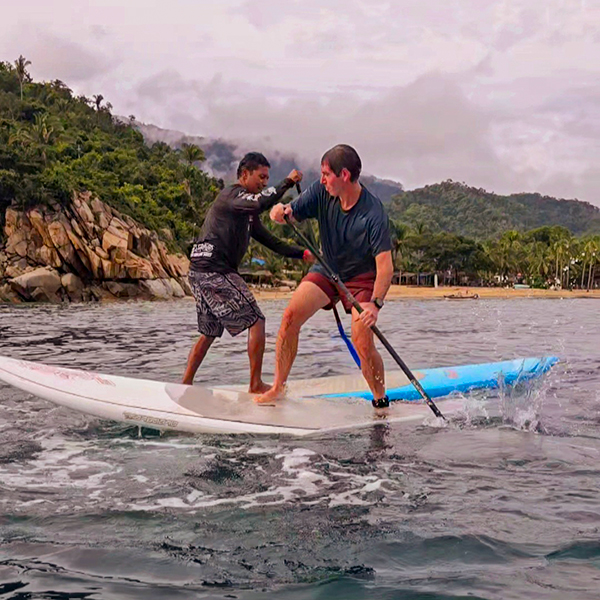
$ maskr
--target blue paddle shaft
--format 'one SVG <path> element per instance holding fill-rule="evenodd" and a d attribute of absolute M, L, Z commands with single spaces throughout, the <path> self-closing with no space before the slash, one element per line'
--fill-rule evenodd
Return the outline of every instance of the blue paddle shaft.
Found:
<path fill-rule="evenodd" d="M 357 352 L 352 343 L 348 338 L 344 330 L 337 308 L 333 305 L 333 312 L 335 317 L 339 332 L 341 337 L 345 343 L 352 357 L 356 363 L 359 368 L 361 368 L 361 362 Z"/>

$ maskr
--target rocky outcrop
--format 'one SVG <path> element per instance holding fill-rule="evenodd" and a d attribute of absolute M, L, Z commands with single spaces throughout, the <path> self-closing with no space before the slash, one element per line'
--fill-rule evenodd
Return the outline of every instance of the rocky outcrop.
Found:
<path fill-rule="evenodd" d="M 12 207 L 6 210 L 4 231 L 6 238 L 4 247 L 0 246 L 0 302 L 74 302 L 123 298 L 162 299 L 180 298 L 192 294 L 186 278 L 190 263 L 184 255 L 171 253 L 156 232 L 147 229 L 130 217 L 120 213 L 89 193 L 81 193 L 74 196 L 70 206 L 62 207 L 57 204 L 47 207 L 37 207 L 24 212 Z"/>

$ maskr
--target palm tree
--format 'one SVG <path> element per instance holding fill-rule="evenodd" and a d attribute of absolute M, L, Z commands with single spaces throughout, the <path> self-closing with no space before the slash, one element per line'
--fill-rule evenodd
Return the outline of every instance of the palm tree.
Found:
<path fill-rule="evenodd" d="M 410 227 L 407 225 L 390 219 L 392 243 L 392 251 L 393 263 L 396 268 L 401 264 L 406 246 L 407 239 L 410 233 Z"/>
<path fill-rule="evenodd" d="M 102 94 L 97 94 L 99 95 L 93 95 L 93 99 L 96 106 L 97 111 L 101 110 L 100 109 L 100 105 L 104 98 Z"/>
<path fill-rule="evenodd" d="M 584 287 L 585 269 L 586 261 L 588 264 L 587 290 L 589 291 L 591 287 L 596 264 L 600 255 L 600 238 L 590 238 L 585 244 L 583 251 L 585 259 L 584 260 L 584 264 L 582 272 L 582 288 Z"/>
<path fill-rule="evenodd" d="M 560 284 L 562 288 L 563 285 L 563 275 L 567 269 L 563 265 L 570 260 L 570 240 L 566 237 L 562 237 L 553 242 L 551 248 L 552 254 L 555 261 L 555 282 Z"/>
<path fill-rule="evenodd" d="M 547 246 L 543 242 L 535 241 L 527 246 L 526 251 L 528 257 L 527 264 L 528 265 L 527 274 L 532 278 L 538 276 L 546 281 L 549 270 L 547 259 Z"/>
<path fill-rule="evenodd" d="M 203 162 L 205 159 L 205 155 L 202 149 L 198 146 L 194 144 L 183 143 L 181 147 L 181 153 L 184 159 L 187 163 L 189 167 L 192 167 L 195 162 Z"/>
<path fill-rule="evenodd" d="M 23 99 L 23 84 L 26 79 L 29 80 L 29 74 L 26 68 L 32 64 L 31 61 L 27 60 L 21 54 L 18 59 L 14 61 L 17 75 L 20 85 L 20 96 L 21 102 Z"/>
<path fill-rule="evenodd" d="M 48 113 L 36 113 L 34 117 L 34 123 L 31 129 L 31 133 L 28 133 L 29 141 L 33 142 L 40 147 L 40 151 L 44 165 L 47 163 L 46 147 L 53 143 L 55 135 L 54 127 L 48 123 Z"/>

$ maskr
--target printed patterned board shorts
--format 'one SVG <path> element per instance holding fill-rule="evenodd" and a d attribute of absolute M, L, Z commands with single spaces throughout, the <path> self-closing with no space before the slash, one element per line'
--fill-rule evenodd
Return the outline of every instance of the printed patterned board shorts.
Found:
<path fill-rule="evenodd" d="M 238 273 L 230 273 L 224 274 L 212 272 L 198 272 L 191 269 L 188 277 L 196 302 L 198 329 L 201 334 L 211 337 L 221 337 L 225 328 L 234 337 L 254 325 L 260 319 L 265 318 L 249 288 Z"/>

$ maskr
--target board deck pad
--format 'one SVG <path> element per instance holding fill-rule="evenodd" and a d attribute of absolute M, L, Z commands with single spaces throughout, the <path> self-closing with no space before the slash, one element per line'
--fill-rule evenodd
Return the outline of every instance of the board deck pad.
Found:
<path fill-rule="evenodd" d="M 421 420 L 432 412 L 425 404 L 412 401 L 406 403 L 396 402 L 384 411 L 375 411 L 366 399 L 371 397 L 362 375 L 357 374 L 292 381 L 288 384 L 287 397 L 273 406 L 258 405 L 242 386 L 203 387 L 110 375 L 9 358 L 0 357 L 0 379 L 20 389 L 55 403 L 98 417 L 157 428 L 202 433 L 246 433 L 308 435 L 320 432 L 368 426 L 381 421 L 382 416 L 389 422 Z M 499 378 L 504 377 L 509 382 L 538 376 L 549 369 L 558 359 L 550 357 L 414 371 L 432 398 L 456 390 L 498 386 Z M 408 400 L 415 390 L 403 373 L 396 371 L 385 374 L 390 393 Z M 456 410 L 463 404 L 459 399 L 446 399 L 439 402 L 443 414 Z"/>

